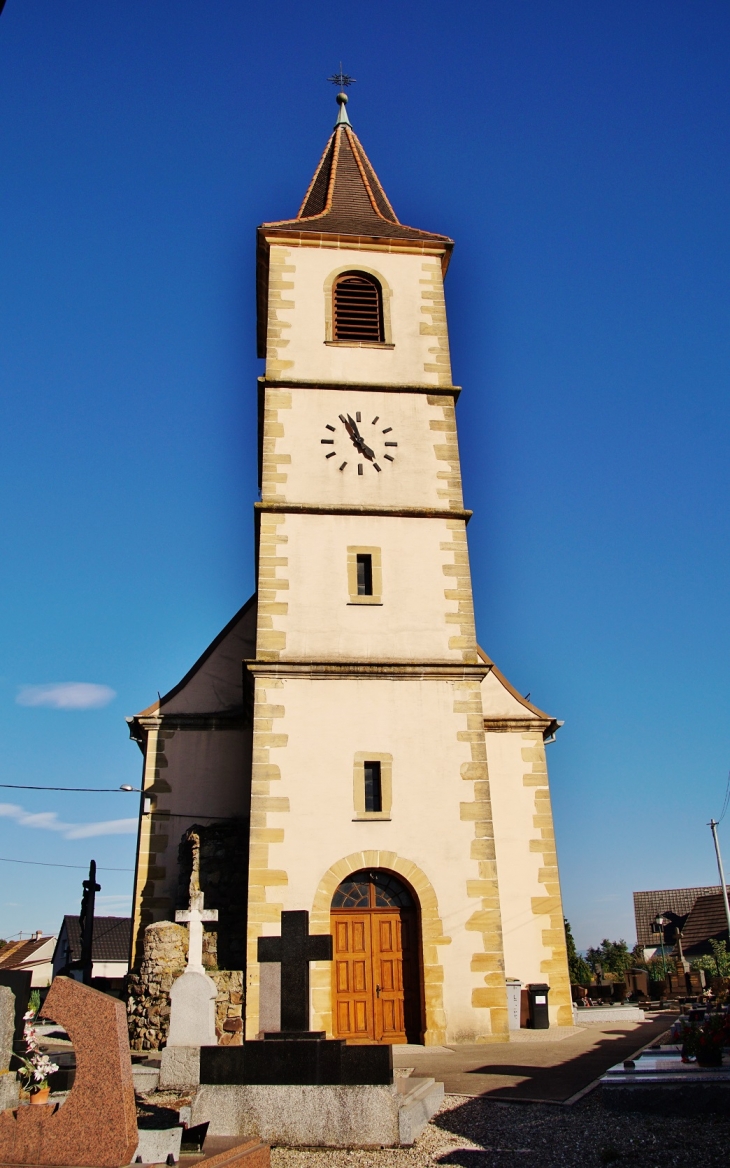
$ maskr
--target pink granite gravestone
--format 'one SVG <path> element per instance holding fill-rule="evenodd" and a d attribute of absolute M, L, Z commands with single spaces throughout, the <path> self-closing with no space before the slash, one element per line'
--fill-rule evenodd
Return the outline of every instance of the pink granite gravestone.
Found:
<path fill-rule="evenodd" d="M 73 1044 L 76 1057 L 76 1074 L 71 1092 L 62 1107 L 52 1104 L 20 1107 L 0 1114 L 0 1165 L 65 1165 L 71 1168 L 119 1168 L 130 1163 L 138 1143 L 135 1102 L 125 1008 L 122 1002 L 68 978 L 59 977 L 54 980 L 43 1008 L 43 1016 L 63 1026 Z"/>

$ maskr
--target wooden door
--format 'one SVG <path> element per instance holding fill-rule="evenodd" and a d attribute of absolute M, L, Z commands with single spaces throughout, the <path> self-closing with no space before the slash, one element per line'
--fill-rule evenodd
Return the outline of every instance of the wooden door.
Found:
<path fill-rule="evenodd" d="M 371 915 L 373 966 L 373 978 L 375 982 L 374 1018 L 375 1022 L 375 1041 L 382 1044 L 404 1043 L 406 1039 L 404 1017 L 403 959 L 400 912 L 376 912 Z"/>
<path fill-rule="evenodd" d="M 332 930 L 334 941 L 333 980 L 333 1028 L 336 1036 L 352 1043 L 375 1043 L 390 1044 L 405 1043 L 403 965 L 400 912 L 376 912 L 332 913 Z"/>
<path fill-rule="evenodd" d="M 373 1042 L 375 1033 L 371 930 L 369 914 L 360 912 L 349 914 L 338 913 L 333 919 L 334 958 L 333 963 L 333 1016 L 334 1030 L 338 1037 L 347 1039 L 352 1042 Z"/>

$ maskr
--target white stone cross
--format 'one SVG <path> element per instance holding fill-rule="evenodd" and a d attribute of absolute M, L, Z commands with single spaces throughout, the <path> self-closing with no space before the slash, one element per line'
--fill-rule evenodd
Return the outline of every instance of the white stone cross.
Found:
<path fill-rule="evenodd" d="M 205 973 L 202 962 L 203 938 L 203 922 L 218 920 L 218 910 L 204 910 L 204 895 L 200 889 L 199 876 L 200 839 L 194 832 L 191 836 L 193 848 L 193 863 L 190 884 L 190 909 L 176 911 L 176 921 L 188 924 L 189 938 L 187 965 L 183 974 L 174 981 L 170 993 L 170 1024 L 167 1047 L 197 1047 L 217 1044 L 215 1024 L 215 1005 L 217 990 L 215 982 Z"/>
<path fill-rule="evenodd" d="M 188 923 L 189 939 L 188 953 L 186 971 L 199 973 L 204 971 L 202 960 L 203 944 L 203 921 L 218 921 L 218 910 L 204 909 L 204 895 L 200 888 L 199 878 L 200 866 L 200 841 L 197 834 L 192 834 L 193 860 L 189 889 L 190 901 L 189 909 L 176 911 L 175 918 L 177 923 Z"/>
<path fill-rule="evenodd" d="M 188 910 L 178 910 L 175 915 L 176 923 L 188 923 L 189 941 L 186 971 L 191 972 L 205 972 L 202 961 L 203 943 L 203 922 L 218 920 L 218 910 L 204 909 L 204 894 L 200 890 L 190 896 L 190 906 Z"/>

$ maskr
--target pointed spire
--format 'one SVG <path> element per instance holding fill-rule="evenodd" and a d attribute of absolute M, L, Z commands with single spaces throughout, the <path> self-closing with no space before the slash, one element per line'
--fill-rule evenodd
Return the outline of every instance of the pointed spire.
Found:
<path fill-rule="evenodd" d="M 340 72 L 327 79 L 340 87 L 336 97 L 339 109 L 333 131 L 295 219 L 265 224 L 261 227 L 286 227 L 297 231 L 370 238 L 435 240 L 447 244 L 450 250 L 452 242 L 448 237 L 410 227 L 400 223 L 350 122 L 347 112 L 348 95 L 345 91 L 356 80 L 344 73 L 340 63 Z"/>
<path fill-rule="evenodd" d="M 339 126 L 344 125 L 350 126 L 351 124 L 347 113 L 346 106 L 348 102 L 348 98 L 346 93 L 343 91 L 338 93 L 336 99 L 340 106 L 334 128 L 337 129 Z"/>

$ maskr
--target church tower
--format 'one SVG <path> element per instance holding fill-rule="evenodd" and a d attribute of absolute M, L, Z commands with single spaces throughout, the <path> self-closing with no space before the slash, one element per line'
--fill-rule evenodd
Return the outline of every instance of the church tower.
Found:
<path fill-rule="evenodd" d="M 172 912 L 177 874 L 175 856 L 184 803 L 248 826 L 247 892 L 238 914 L 246 930 L 245 1037 L 278 1028 L 279 966 L 257 960 L 258 937 L 279 935 L 281 910 L 309 910 L 312 933 L 333 933 L 335 961 L 313 964 L 311 1028 L 354 1042 L 481 1042 L 508 1038 L 507 979 L 549 983 L 552 1024 L 572 1024 L 560 891 L 544 746 L 559 724 L 518 695 L 477 645 L 455 411 L 460 388 L 453 386 L 443 282 L 454 243 L 449 238 L 400 223 L 348 118 L 345 93 L 338 94 L 339 116 L 296 218 L 263 224 L 258 230 L 258 340 L 266 371 L 259 382 L 261 500 L 257 507 L 257 594 L 178 687 L 131 723 L 145 756 L 145 789 L 157 793 L 141 831 L 135 906 L 137 928 Z M 235 697 L 233 663 L 243 657 L 245 699 Z M 215 888 L 205 888 L 206 904 L 216 907 Z"/>

